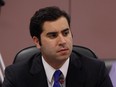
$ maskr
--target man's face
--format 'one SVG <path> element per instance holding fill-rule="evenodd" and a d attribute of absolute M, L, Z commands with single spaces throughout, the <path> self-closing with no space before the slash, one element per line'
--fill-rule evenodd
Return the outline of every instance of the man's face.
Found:
<path fill-rule="evenodd" d="M 70 28 L 67 21 L 65 17 L 61 17 L 55 21 L 46 21 L 43 25 L 43 31 L 40 37 L 41 37 L 41 44 L 40 48 L 43 56 L 47 62 L 51 62 L 52 63 L 56 61 L 58 62 L 65 61 L 70 55 L 72 51 L 72 35 L 70 29 Z"/>

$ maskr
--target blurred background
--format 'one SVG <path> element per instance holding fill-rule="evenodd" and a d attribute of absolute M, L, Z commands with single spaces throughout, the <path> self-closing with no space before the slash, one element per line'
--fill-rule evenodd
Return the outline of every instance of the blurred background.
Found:
<path fill-rule="evenodd" d="M 41 7 L 52 6 L 58 6 L 62 9 L 63 9 L 71 15 L 71 29 L 73 33 L 73 36 L 74 44 L 84 46 L 89 48 L 95 52 L 97 56 L 101 59 L 116 59 L 116 39 L 115 41 L 116 33 L 116 0 L 4 0 L 5 4 L 5 5 L 0 7 L 0 52 L 2 56 L 4 62 L 6 66 L 12 64 L 14 58 L 17 52 L 22 49 L 29 46 L 34 45 L 34 44 L 31 37 L 30 38 L 29 29 L 29 24 L 31 16 L 35 13 L 35 11 L 41 8 Z"/>

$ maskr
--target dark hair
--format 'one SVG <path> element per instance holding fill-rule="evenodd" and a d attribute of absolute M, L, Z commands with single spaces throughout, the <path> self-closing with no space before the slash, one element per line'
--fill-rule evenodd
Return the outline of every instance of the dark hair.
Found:
<path fill-rule="evenodd" d="M 39 40 L 40 42 L 41 38 L 40 36 L 43 30 L 42 28 L 45 21 L 54 21 L 63 16 L 63 18 L 64 16 L 67 20 L 70 27 L 70 18 L 68 14 L 64 11 L 59 9 L 58 7 L 54 6 L 50 7 L 46 7 L 39 10 L 35 12 L 35 13 L 32 17 L 30 21 L 30 31 L 31 37 L 36 36 Z"/>
<path fill-rule="evenodd" d="M 5 4 L 4 0 L 0 0 L 0 6 L 4 6 Z"/>

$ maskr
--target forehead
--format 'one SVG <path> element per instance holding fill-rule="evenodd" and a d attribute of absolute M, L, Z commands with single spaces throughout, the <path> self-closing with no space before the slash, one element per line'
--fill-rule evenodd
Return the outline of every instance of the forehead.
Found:
<path fill-rule="evenodd" d="M 69 28 L 69 25 L 67 19 L 64 17 L 60 17 L 60 18 L 54 21 L 46 21 L 43 25 L 43 32 L 56 31 L 61 31 L 67 28 Z"/>

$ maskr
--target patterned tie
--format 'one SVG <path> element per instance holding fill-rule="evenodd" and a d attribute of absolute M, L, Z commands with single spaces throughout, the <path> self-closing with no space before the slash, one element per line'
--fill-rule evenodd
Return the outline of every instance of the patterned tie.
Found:
<path fill-rule="evenodd" d="M 60 87 L 59 78 L 62 73 L 60 70 L 56 70 L 53 76 L 54 78 L 54 83 L 53 87 Z"/>

